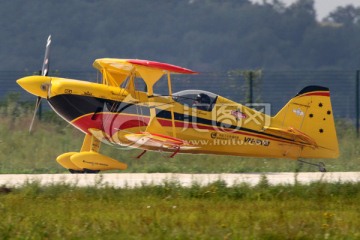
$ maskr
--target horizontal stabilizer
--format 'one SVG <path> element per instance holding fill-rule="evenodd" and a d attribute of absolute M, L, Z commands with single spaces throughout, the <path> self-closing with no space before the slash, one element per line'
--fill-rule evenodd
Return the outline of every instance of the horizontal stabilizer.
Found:
<path fill-rule="evenodd" d="M 302 145 L 309 145 L 315 148 L 319 147 L 318 146 L 315 140 L 309 136 L 294 128 L 290 127 L 286 129 L 276 128 L 271 127 L 267 127 L 265 130 L 265 132 L 270 134 L 279 135 L 285 138 L 290 139 Z"/>

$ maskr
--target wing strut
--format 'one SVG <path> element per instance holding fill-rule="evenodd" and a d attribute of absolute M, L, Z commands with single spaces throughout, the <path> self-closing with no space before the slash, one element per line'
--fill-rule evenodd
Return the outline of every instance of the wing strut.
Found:
<path fill-rule="evenodd" d="M 172 128 L 172 133 L 173 137 L 177 138 L 176 137 L 175 120 L 174 117 L 174 106 L 175 105 L 171 104 L 171 112 Z M 169 101 L 172 101 L 173 100 L 172 95 L 172 88 L 171 81 L 170 72 L 167 73 L 168 83 L 169 99 Z"/>

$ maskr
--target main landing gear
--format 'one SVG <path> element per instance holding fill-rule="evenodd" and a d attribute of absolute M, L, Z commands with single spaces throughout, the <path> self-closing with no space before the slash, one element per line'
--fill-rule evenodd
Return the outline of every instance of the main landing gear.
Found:
<path fill-rule="evenodd" d="M 325 169 L 325 164 L 322 162 L 316 163 L 318 164 L 308 162 L 298 159 L 297 161 L 299 162 L 300 166 L 299 168 L 302 168 L 300 167 L 304 164 L 306 164 L 318 167 L 319 171 L 322 172 L 327 172 L 326 167 Z"/>
<path fill-rule="evenodd" d="M 70 173 L 77 174 L 93 174 L 98 173 L 105 170 L 124 170 L 127 168 L 127 164 L 118 161 L 107 156 L 103 155 L 99 153 L 101 143 L 98 135 L 98 138 L 93 135 L 95 134 L 86 134 L 82 147 L 80 152 L 68 152 L 61 155 L 56 158 L 57 162 L 65 168 L 69 170 Z"/>

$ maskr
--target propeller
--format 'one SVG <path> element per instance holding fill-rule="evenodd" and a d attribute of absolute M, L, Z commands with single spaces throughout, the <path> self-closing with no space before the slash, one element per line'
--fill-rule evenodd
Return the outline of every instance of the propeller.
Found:
<path fill-rule="evenodd" d="M 45 52 L 42 68 L 41 72 L 41 76 L 48 76 L 49 68 L 50 64 L 49 60 L 50 50 L 51 40 L 51 36 L 50 34 L 47 40 Z M 36 115 L 41 104 L 41 99 L 42 99 L 39 95 L 36 100 L 36 102 L 33 116 L 29 129 L 29 133 L 31 133 L 36 116 Z M 49 88 L 50 88 L 50 86 L 46 86 Z"/>
<path fill-rule="evenodd" d="M 29 129 L 29 133 L 33 132 L 32 131 L 33 126 L 36 116 L 38 109 L 41 103 L 41 97 L 37 97 L 36 101 L 35 108 L 31 123 Z"/>
<path fill-rule="evenodd" d="M 46 48 L 44 58 L 43 64 L 41 72 L 42 77 L 43 76 L 48 76 L 48 72 L 50 64 L 49 60 L 50 50 L 51 39 L 51 35 L 50 34 L 47 40 Z"/>

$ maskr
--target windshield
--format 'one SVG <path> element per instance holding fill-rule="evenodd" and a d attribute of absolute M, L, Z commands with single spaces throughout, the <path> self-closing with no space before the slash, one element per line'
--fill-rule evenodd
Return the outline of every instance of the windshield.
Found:
<path fill-rule="evenodd" d="M 211 111 L 216 101 L 217 97 L 217 95 L 213 93 L 207 91 L 199 90 L 185 90 L 173 94 L 173 99 L 183 105 L 187 105 L 187 106 L 196 108 L 200 110 L 207 111 Z"/>

